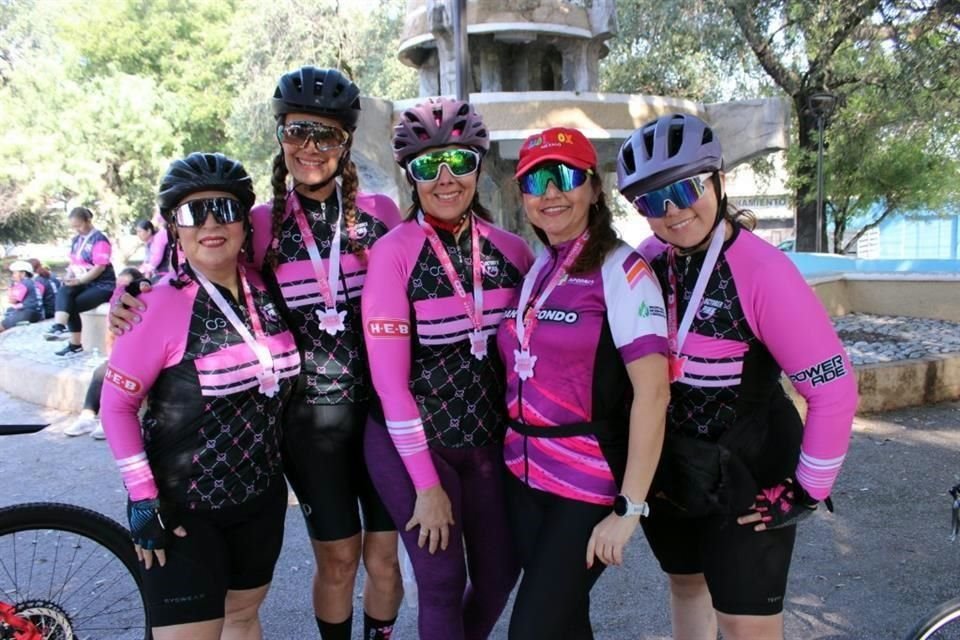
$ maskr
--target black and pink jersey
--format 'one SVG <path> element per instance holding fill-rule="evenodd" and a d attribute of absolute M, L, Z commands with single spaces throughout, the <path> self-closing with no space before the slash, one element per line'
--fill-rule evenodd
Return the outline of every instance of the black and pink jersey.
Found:
<path fill-rule="evenodd" d="M 135 331 L 118 336 L 107 367 L 101 402 L 101 420 L 132 500 L 158 495 L 193 509 L 215 509 L 241 504 L 262 493 L 281 472 L 279 440 L 282 404 L 298 375 L 300 361 L 296 345 L 259 275 L 249 269 L 245 271 L 281 389 L 271 397 L 260 392 L 258 374 L 262 371 L 259 360 L 200 284 L 192 280 L 180 290 L 165 279 L 143 298 L 151 308 Z M 236 300 L 228 290 L 217 287 L 240 319 L 253 331 L 245 299 Z M 146 406 L 141 425 L 137 412 L 145 398 Z"/>
<path fill-rule="evenodd" d="M 382 404 L 386 425 L 416 487 L 426 488 L 439 482 L 427 446 L 452 447 L 478 447 L 500 442 L 504 433 L 503 367 L 494 347 L 496 329 L 532 261 L 531 251 L 522 239 L 474 217 L 479 234 L 483 298 L 482 333 L 488 344 L 486 357 L 478 360 L 471 352 L 471 339 L 474 325 L 419 223 L 415 219 L 400 225 L 381 240 L 371 252 L 370 274 L 363 292 L 364 329 L 373 382 Z M 458 242 L 451 232 L 435 229 L 468 296 L 473 294 L 473 267 L 471 231 L 462 232 Z"/>
<path fill-rule="evenodd" d="M 17 282 L 12 282 L 8 290 L 8 300 L 12 309 L 23 309 L 32 313 L 38 313 L 42 315 L 44 311 L 43 298 L 45 291 L 43 284 L 31 277 L 24 278 Z"/>
<path fill-rule="evenodd" d="M 354 244 L 363 248 L 363 255 L 352 254 L 346 222 L 341 220 L 340 281 L 336 297 L 338 309 L 346 310 L 345 329 L 332 336 L 322 329 L 317 311 L 325 308 L 319 283 L 291 207 L 293 198 L 298 198 L 312 230 L 324 267 L 328 269 L 335 222 L 339 213 L 336 193 L 323 204 L 292 192 L 288 197 L 286 211 L 276 245 L 278 261 L 274 274 L 289 314 L 287 319 L 294 333 L 303 358 L 303 390 L 309 404 L 334 404 L 364 402 L 369 396 L 368 374 L 360 320 L 360 295 L 366 274 L 369 248 L 400 221 L 399 209 L 391 199 L 383 195 L 358 193 L 356 200 L 356 224 L 353 230 Z M 254 207 L 251 214 L 254 232 L 254 264 L 260 269 L 272 238 L 272 203 Z"/>
<path fill-rule="evenodd" d="M 732 237 L 725 242 L 680 354 L 686 359 L 682 375 L 672 386 L 667 429 L 678 429 L 686 435 L 714 441 L 745 416 L 778 392 L 781 369 L 788 375 L 798 392 L 807 400 L 808 408 L 796 478 L 815 499 L 828 496 L 845 457 L 857 402 L 857 383 L 851 364 L 825 310 L 792 262 L 779 250 L 734 223 Z M 676 257 L 674 269 L 678 290 L 678 317 L 683 317 L 706 252 Z M 651 237 L 639 249 L 647 257 L 666 292 L 669 288 L 670 262 L 666 245 Z"/>
<path fill-rule="evenodd" d="M 112 291 L 116 283 L 115 273 L 111 261 L 112 250 L 110 241 L 104 233 L 96 228 L 84 235 L 78 235 L 72 240 L 69 258 L 68 272 L 75 277 L 82 275 L 94 267 L 103 265 L 105 269 L 97 279 L 89 283 L 88 286 Z"/>
<path fill-rule="evenodd" d="M 506 399 L 510 418 L 526 426 L 528 434 L 543 430 L 543 437 L 526 437 L 513 428 L 507 430 L 503 452 L 508 469 L 528 486 L 560 496 L 594 504 L 611 505 L 618 492 L 626 456 L 632 388 L 624 365 L 651 354 L 668 355 L 666 317 L 661 290 L 649 266 L 640 255 L 622 242 L 605 259 L 601 266 L 588 272 L 569 275 L 549 293 L 538 313 L 529 343 L 529 352 L 537 358 L 533 376 L 523 381 L 514 369 L 519 344 L 516 329 L 517 299 L 513 301 L 498 332 L 498 346 L 507 371 Z M 563 262 L 574 241 L 548 249 L 549 260 L 536 276 L 530 301 L 536 300 Z M 551 437 L 548 430 L 584 423 L 602 423 L 603 435 L 589 434 Z"/>

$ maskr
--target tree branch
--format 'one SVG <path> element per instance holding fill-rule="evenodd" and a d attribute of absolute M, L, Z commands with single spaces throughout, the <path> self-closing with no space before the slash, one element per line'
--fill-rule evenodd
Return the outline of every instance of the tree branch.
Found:
<path fill-rule="evenodd" d="M 850 241 L 844 246 L 843 251 L 844 253 L 848 252 L 867 231 L 877 227 L 897 209 L 897 202 L 892 202 L 887 206 L 882 214 L 875 220 L 867 224 L 854 234 Z"/>
<path fill-rule="evenodd" d="M 750 8 L 753 3 L 743 0 L 725 0 L 725 5 L 731 12 L 749 46 L 756 56 L 761 65 L 775 83 L 790 96 L 796 95 L 801 87 L 800 78 L 792 71 L 778 60 L 775 53 L 764 38 L 759 27 L 750 12 Z"/>
<path fill-rule="evenodd" d="M 836 51 L 847 39 L 852 31 L 858 27 L 870 14 L 874 12 L 881 3 L 881 0 L 866 0 L 848 14 L 839 28 L 834 32 L 832 36 L 811 62 L 810 67 L 811 75 L 816 75 L 826 66 Z"/>

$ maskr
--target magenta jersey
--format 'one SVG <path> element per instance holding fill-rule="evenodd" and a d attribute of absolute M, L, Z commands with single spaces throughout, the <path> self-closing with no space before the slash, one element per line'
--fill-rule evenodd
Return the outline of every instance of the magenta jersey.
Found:
<path fill-rule="evenodd" d="M 829 495 L 847 451 L 857 400 L 857 382 L 852 366 L 823 306 L 791 261 L 779 250 L 734 223 L 732 237 L 725 242 L 681 353 L 687 358 L 682 377 L 672 384 L 667 429 L 677 429 L 690 436 L 715 440 L 756 407 L 756 398 L 769 398 L 774 390 L 778 391 L 781 368 L 788 375 L 798 392 L 806 399 L 808 406 L 796 478 L 814 498 L 821 499 Z M 706 253 L 700 252 L 691 256 L 676 256 L 679 307 L 678 316 L 682 318 Z M 657 274 L 662 286 L 667 289 L 669 264 L 665 245 L 650 237 L 640 248 Z"/>
<path fill-rule="evenodd" d="M 498 332 L 498 347 L 506 368 L 506 400 L 513 426 L 505 435 L 504 457 L 509 471 L 530 487 L 560 496 L 594 504 L 611 505 L 618 492 L 625 465 L 632 387 L 624 365 L 647 355 L 668 353 L 662 291 L 647 262 L 622 241 L 605 259 L 601 266 L 589 272 L 570 275 L 549 294 L 540 310 L 529 344 L 530 353 L 537 357 L 533 377 L 523 381 L 514 370 L 515 351 L 520 349 L 516 333 L 517 299 L 513 301 Z M 536 276 L 530 302 L 536 300 L 564 259 L 573 242 L 548 249 L 551 258 Z M 601 422 L 603 433 L 554 437 L 548 431 L 562 426 Z M 542 429 L 545 437 L 528 437 L 515 430 L 523 424 L 530 433 Z"/>
<path fill-rule="evenodd" d="M 8 299 L 13 309 L 24 309 L 28 311 L 43 314 L 43 296 L 45 291 L 43 285 L 32 277 L 27 277 L 17 282 L 12 282 L 8 291 Z"/>
<path fill-rule="evenodd" d="M 116 282 L 115 272 L 111 263 L 112 250 L 110 241 L 104 233 L 94 228 L 88 234 L 75 236 L 71 243 L 68 269 L 75 275 L 80 275 L 96 266 L 105 266 L 104 270 L 99 277 L 87 285 L 96 288 L 113 290 Z"/>
<path fill-rule="evenodd" d="M 356 200 L 357 214 L 354 233 L 356 244 L 363 248 L 364 255 L 352 254 L 345 220 L 341 221 L 340 284 L 336 298 L 338 309 L 347 311 L 344 330 L 332 336 L 322 329 L 317 311 L 325 309 L 316 275 L 290 206 L 290 198 L 298 198 L 310 225 L 325 268 L 329 268 L 329 259 L 338 209 L 336 193 L 322 203 L 294 193 L 288 196 L 286 212 L 280 229 L 277 247 L 278 264 L 273 274 L 278 284 L 288 313 L 287 317 L 303 357 L 303 391 L 309 404 L 334 404 L 364 402 L 369 397 L 369 381 L 360 319 L 360 295 L 366 275 L 369 250 L 375 242 L 400 222 L 400 214 L 394 202 L 384 195 L 359 193 Z M 254 232 L 254 264 L 260 269 L 272 238 L 271 203 L 254 207 L 251 214 Z"/>
<path fill-rule="evenodd" d="M 487 339 L 487 356 L 480 361 L 471 354 L 470 335 L 474 329 L 462 300 L 456 294 L 417 220 L 405 222 L 385 236 L 371 251 L 369 275 L 362 297 L 364 329 L 373 383 L 381 402 L 387 428 L 417 489 L 428 487 L 439 482 L 427 447 L 478 447 L 500 442 L 504 432 L 503 368 L 494 343 L 497 327 L 532 261 L 531 251 L 522 239 L 477 218 L 482 266 L 483 307 L 482 330 Z M 467 293 L 473 295 L 471 233 L 465 229 L 458 242 L 450 232 L 436 230 Z"/>
<path fill-rule="evenodd" d="M 281 471 L 279 442 L 282 405 L 298 374 L 300 360 L 292 334 L 287 329 L 260 276 L 248 268 L 247 277 L 280 384 L 280 391 L 271 398 L 259 392 L 258 373 L 262 370 L 256 356 L 202 287 L 192 280 L 179 290 L 167 278 L 143 296 L 150 309 L 136 329 L 117 338 L 109 360 L 101 398 L 101 419 L 112 450 L 132 500 L 158 495 L 193 509 L 214 509 L 241 504 L 262 493 Z M 253 332 L 245 301 L 219 288 L 240 319 Z M 137 414 L 145 399 L 146 407 L 141 421 Z"/>

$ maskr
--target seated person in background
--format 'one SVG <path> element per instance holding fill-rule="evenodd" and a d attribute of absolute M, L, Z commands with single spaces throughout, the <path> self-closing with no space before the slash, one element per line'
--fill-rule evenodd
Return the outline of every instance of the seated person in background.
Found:
<path fill-rule="evenodd" d="M 155 281 L 170 271 L 171 244 L 169 242 L 168 232 L 166 228 L 162 226 L 158 228 L 150 220 L 139 220 L 136 226 L 137 237 L 144 243 L 144 260 L 140 266 L 143 276 Z"/>
<path fill-rule="evenodd" d="M 42 290 L 43 319 L 48 319 L 53 318 L 55 310 L 55 300 L 57 292 L 62 285 L 61 281 L 54 275 L 49 270 L 41 261 L 35 258 L 32 258 L 27 261 L 32 265 L 34 274 L 34 281 L 38 286 L 38 291 Z"/>
<path fill-rule="evenodd" d="M 100 399 L 106 368 L 106 359 L 94 369 L 86 394 L 83 407 L 80 415 L 63 433 L 68 436 L 79 436 L 89 433 L 92 438 L 99 440 L 105 439 L 102 425 L 99 420 Z M 132 282 L 144 279 L 144 275 L 137 268 L 126 268 L 120 272 L 117 278 L 117 289 L 122 289 Z M 105 356 L 109 357 L 115 338 L 114 334 L 108 331 L 105 338 Z"/>
<path fill-rule="evenodd" d="M 9 306 L 0 324 L 0 331 L 4 331 L 24 322 L 29 323 L 37 322 L 43 319 L 42 300 L 42 293 L 33 279 L 34 274 L 32 265 L 28 261 L 18 260 L 10 264 L 9 268 L 12 273 L 12 281 L 8 292 Z"/>

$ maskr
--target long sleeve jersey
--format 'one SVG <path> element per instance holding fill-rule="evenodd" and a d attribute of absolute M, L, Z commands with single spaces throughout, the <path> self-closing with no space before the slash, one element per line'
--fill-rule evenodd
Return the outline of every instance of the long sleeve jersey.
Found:
<path fill-rule="evenodd" d="M 384 195 L 359 193 L 356 200 L 357 212 L 354 230 L 355 244 L 363 249 L 360 255 L 353 253 L 345 220 L 341 220 L 340 283 L 336 297 L 338 309 L 347 311 L 344 330 L 332 336 L 322 329 L 317 312 L 325 309 L 315 271 L 291 208 L 291 199 L 298 197 L 312 231 L 325 269 L 329 270 L 329 260 L 338 210 L 336 194 L 323 203 L 290 193 L 277 244 L 278 263 L 273 272 L 288 311 L 287 317 L 303 356 L 304 391 L 309 404 L 333 404 L 363 402 L 369 397 L 368 374 L 360 318 L 360 295 L 366 275 L 369 250 L 377 240 L 400 222 L 400 214 L 394 202 Z M 272 202 L 254 208 L 251 214 L 254 232 L 254 266 L 261 268 L 272 237 Z"/>
<path fill-rule="evenodd" d="M 403 223 L 378 242 L 371 253 L 369 273 L 362 300 L 365 335 L 374 387 L 380 397 L 387 428 L 417 489 L 427 488 L 439 482 L 427 447 L 475 447 L 500 442 L 504 432 L 503 367 L 495 348 L 495 336 L 498 325 L 532 261 L 532 252 L 522 239 L 476 218 L 480 237 L 483 297 L 482 331 L 488 342 L 487 356 L 479 360 L 472 355 L 470 337 L 474 327 L 424 232 L 415 220 Z M 465 229 L 458 242 L 450 232 L 436 229 L 468 296 L 473 293 L 471 233 Z"/>
<path fill-rule="evenodd" d="M 260 364 L 255 354 L 202 287 L 192 280 L 180 290 L 165 279 L 143 298 L 151 308 L 136 329 L 117 338 L 106 371 L 101 400 L 101 421 L 132 500 L 150 498 L 158 495 L 193 509 L 214 509 L 241 504 L 262 493 L 281 471 L 279 441 L 282 404 L 299 372 L 299 357 L 292 334 L 288 331 L 260 276 L 248 269 L 247 277 L 281 389 L 271 397 L 259 392 Z M 219 290 L 252 334 L 252 327 L 242 292 L 239 301 L 226 289 Z M 145 399 L 146 407 L 141 423 L 137 413 Z"/>
<path fill-rule="evenodd" d="M 734 223 L 732 237 L 725 242 L 680 355 L 687 359 L 681 378 L 672 384 L 667 429 L 677 429 L 689 436 L 716 440 L 748 413 L 755 410 L 778 389 L 781 370 L 785 371 L 808 405 L 796 478 L 814 498 L 821 499 L 829 495 L 846 454 L 857 400 L 856 378 L 848 357 L 824 309 L 793 263 L 774 247 Z M 702 252 L 689 256 L 676 256 L 675 264 L 679 306 L 677 316 L 682 318 L 705 256 Z M 641 246 L 666 292 L 668 288 L 670 263 L 665 245 L 651 237 Z"/>
<path fill-rule="evenodd" d="M 44 290 L 42 285 L 31 277 L 27 277 L 11 284 L 8 293 L 8 299 L 13 309 L 22 309 L 43 315 L 43 294 Z"/>
<path fill-rule="evenodd" d="M 115 287 L 116 279 L 114 269 L 111 263 L 111 243 L 105 234 L 99 230 L 93 229 L 88 234 L 75 236 L 71 243 L 68 269 L 76 275 L 82 274 L 97 266 L 105 266 L 104 270 L 97 279 L 87 284 L 92 287 L 111 290 Z"/>
<path fill-rule="evenodd" d="M 523 381 L 514 370 L 515 351 L 520 348 L 516 333 L 517 301 L 513 302 L 498 332 L 498 346 L 506 368 L 508 417 L 531 428 L 528 432 L 542 432 L 542 437 L 529 437 L 509 427 L 505 437 L 504 456 L 509 471 L 533 488 L 571 499 L 612 506 L 625 466 L 632 389 L 625 365 L 651 354 L 668 354 L 665 314 L 660 286 L 644 259 L 623 242 L 606 256 L 602 266 L 588 272 L 571 275 L 550 293 L 539 311 L 528 349 L 537 359 L 533 377 Z M 530 302 L 535 301 L 563 261 L 572 243 L 549 249 L 551 260 L 536 276 Z M 592 434 L 552 437 L 551 431 L 561 426 L 594 422 L 606 422 L 603 436 Z"/>

